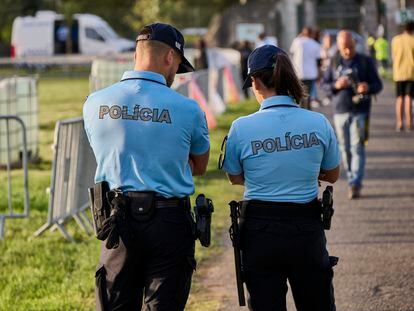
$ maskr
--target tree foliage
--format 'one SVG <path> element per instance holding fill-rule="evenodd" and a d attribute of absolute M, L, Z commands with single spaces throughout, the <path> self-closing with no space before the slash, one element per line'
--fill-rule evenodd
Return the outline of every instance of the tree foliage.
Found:
<path fill-rule="evenodd" d="M 25 15 L 32 15 L 39 10 L 53 10 L 64 15 L 69 23 L 74 13 L 88 13 L 95 14 L 101 17 L 105 20 L 122 36 L 133 38 L 138 30 L 144 25 L 156 21 L 171 23 L 179 28 L 190 27 L 207 27 L 212 16 L 227 7 L 239 1 L 237 0 L 0 0 L 0 52 L 4 52 L 4 48 L 10 44 L 12 23 L 15 17 Z M 3 46 L 3 51 L 1 51 L 1 46 Z"/>

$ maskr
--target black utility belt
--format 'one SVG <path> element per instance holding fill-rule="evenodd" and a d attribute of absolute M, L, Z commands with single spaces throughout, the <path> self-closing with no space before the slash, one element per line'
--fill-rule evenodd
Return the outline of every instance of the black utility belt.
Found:
<path fill-rule="evenodd" d="M 154 201 L 153 203 L 155 208 L 182 208 L 189 211 L 191 208 L 190 199 L 188 196 L 181 198 L 174 197 L 170 198 L 166 198 L 160 195 L 156 194 L 154 196 Z M 143 194 L 147 193 L 149 192 L 131 191 L 127 191 L 122 194 L 128 197 L 129 197 L 131 206 L 135 205 L 135 203 L 141 202 Z"/>
<path fill-rule="evenodd" d="M 242 212 L 241 210 L 242 217 L 272 217 L 276 218 L 293 217 L 320 218 L 321 212 L 321 207 L 320 203 L 316 197 L 315 199 L 310 202 L 306 203 L 282 202 L 275 202 L 256 200 L 243 201 L 242 204 Z"/>
<path fill-rule="evenodd" d="M 103 241 L 107 240 L 106 247 L 110 249 L 118 247 L 119 243 L 119 238 L 122 234 L 125 246 L 133 240 L 134 233 L 130 228 L 130 221 L 143 222 L 148 222 L 154 217 L 157 208 L 173 208 L 177 211 L 183 212 L 190 211 L 190 201 L 188 197 L 180 198 L 166 198 L 153 191 L 129 191 L 124 192 L 119 189 L 110 190 L 108 182 L 104 181 L 94 185 L 89 191 L 91 208 L 95 233 L 98 239 Z"/>

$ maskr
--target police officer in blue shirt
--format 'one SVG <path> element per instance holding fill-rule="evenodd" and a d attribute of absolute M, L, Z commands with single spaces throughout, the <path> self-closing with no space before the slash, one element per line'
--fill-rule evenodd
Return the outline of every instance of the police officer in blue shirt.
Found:
<path fill-rule="evenodd" d="M 84 106 L 85 129 L 97 161 L 96 182 L 106 181 L 116 198 L 124 198 L 120 201 L 112 200 L 117 204 L 123 203 L 125 223 L 116 222 L 117 227 L 111 231 L 118 230 L 121 238 L 114 242 L 109 240 L 102 242 L 100 263 L 96 273 L 96 296 L 97 310 L 183 310 L 189 294 L 192 273 L 195 268 L 193 220 L 190 216 L 190 205 L 188 196 L 195 192 L 192 175 L 200 175 L 205 172 L 209 156 L 209 137 L 205 116 L 196 102 L 185 97 L 170 89 L 176 74 L 195 70 L 184 56 L 184 40 L 182 34 L 171 25 L 156 23 L 144 27 L 138 34 L 136 47 L 134 71 L 125 72 L 120 82 L 90 95 Z"/>
<path fill-rule="evenodd" d="M 332 281 L 334 260 L 328 256 L 325 236 L 321 221 L 319 204 L 317 200 L 318 190 L 318 179 L 332 183 L 338 179 L 340 158 L 337 141 L 333 130 L 329 122 L 322 114 L 303 109 L 298 106 L 304 96 L 303 88 L 286 53 L 275 46 L 266 45 L 253 51 L 248 60 L 249 75 L 244 84 L 244 88 L 252 86 L 256 98 L 260 104 L 259 111 L 234 121 L 229 132 L 223 168 L 232 184 L 245 186 L 244 201 L 242 212 L 241 244 L 244 279 L 249 295 L 249 308 L 256 311 L 273 310 L 286 310 L 287 279 L 289 282 L 298 311 L 335 311 Z"/>

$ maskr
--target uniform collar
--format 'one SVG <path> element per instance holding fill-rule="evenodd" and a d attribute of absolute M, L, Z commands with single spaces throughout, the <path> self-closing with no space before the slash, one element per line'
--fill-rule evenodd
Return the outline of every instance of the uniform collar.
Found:
<path fill-rule="evenodd" d="M 150 71 L 125 71 L 123 75 L 121 81 L 129 79 L 137 79 L 152 80 L 158 83 L 160 83 L 166 85 L 166 80 L 164 76 L 160 74 Z"/>
<path fill-rule="evenodd" d="M 292 97 L 285 95 L 282 95 L 278 96 L 273 96 L 265 99 L 261 104 L 260 110 L 266 109 L 275 106 L 275 107 L 280 106 L 284 106 L 299 107 L 294 101 Z"/>

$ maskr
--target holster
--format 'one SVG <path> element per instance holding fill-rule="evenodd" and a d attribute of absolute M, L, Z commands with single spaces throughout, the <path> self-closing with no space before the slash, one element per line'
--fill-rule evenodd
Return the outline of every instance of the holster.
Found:
<path fill-rule="evenodd" d="M 117 248 L 119 244 L 119 240 L 121 237 L 126 247 L 132 242 L 133 234 L 127 220 L 130 208 L 129 197 L 122 195 L 122 191 L 116 190 L 109 190 L 109 184 L 105 181 L 93 185 L 93 187 L 88 189 L 89 193 L 90 203 L 93 220 L 93 224 L 96 237 L 102 241 L 106 241 L 106 246 L 108 249 Z"/>
<path fill-rule="evenodd" d="M 196 236 L 199 240 L 202 246 L 209 247 L 211 242 L 211 218 L 214 211 L 214 207 L 212 201 L 204 196 L 204 194 L 199 194 L 196 199 L 196 204 L 194 208 L 195 219 L 196 223 Z"/>
<path fill-rule="evenodd" d="M 109 218 L 105 222 L 101 233 L 97 238 L 101 240 L 106 240 L 106 247 L 109 249 L 117 248 L 119 245 L 119 239 L 121 238 L 126 248 L 129 248 L 132 243 L 134 236 L 133 232 L 130 226 L 128 219 L 129 218 L 130 202 L 129 197 L 125 196 L 120 192 L 115 190 L 110 190 L 107 195 L 108 200 L 111 206 L 111 213 Z"/>
<path fill-rule="evenodd" d="M 109 184 L 105 181 L 104 181 L 94 185 L 94 186 L 88 189 L 89 195 L 91 212 L 93 220 L 94 233 L 98 237 L 102 230 L 104 223 L 110 216 L 110 211 L 111 211 L 109 203 L 107 199 L 107 194 L 109 191 Z"/>

